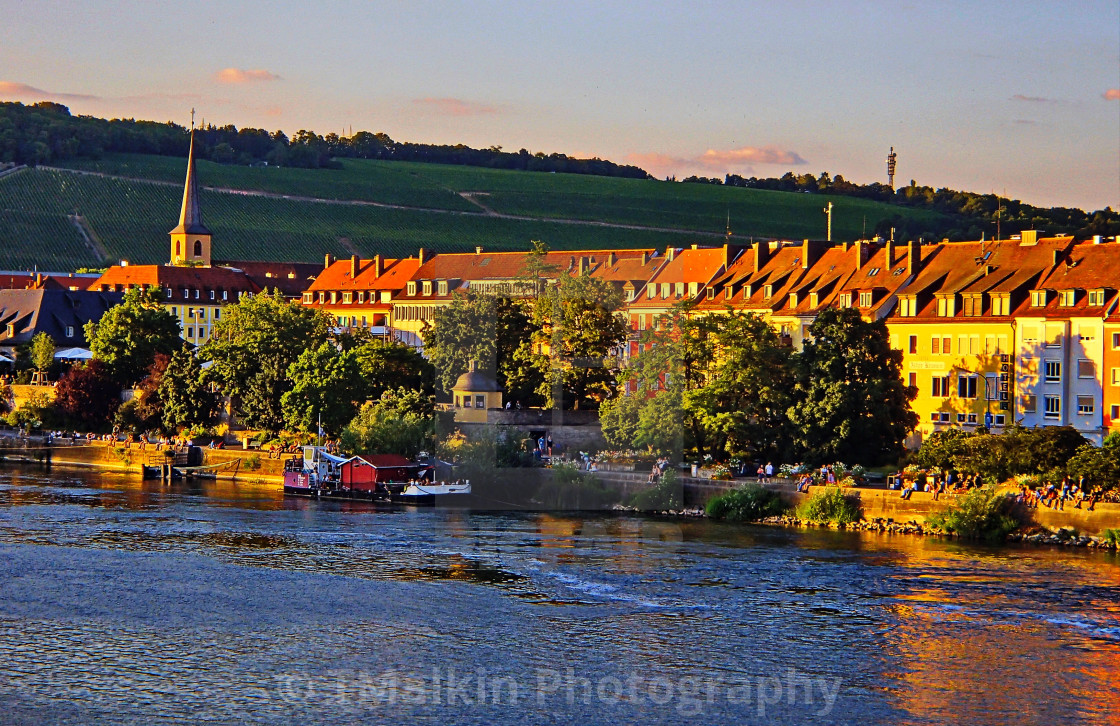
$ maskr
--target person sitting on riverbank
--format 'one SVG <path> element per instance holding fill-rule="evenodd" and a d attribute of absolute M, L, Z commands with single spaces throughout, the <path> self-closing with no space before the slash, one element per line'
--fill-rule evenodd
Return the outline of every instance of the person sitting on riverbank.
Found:
<path fill-rule="evenodd" d="M 799 480 L 797 486 L 797 492 L 804 493 L 808 493 L 808 492 L 813 480 L 811 474 L 804 474 Z"/>
<path fill-rule="evenodd" d="M 916 488 L 916 484 L 912 481 L 908 481 L 905 486 L 902 490 L 900 494 L 900 498 L 905 500 L 909 500 L 912 494 Z"/>

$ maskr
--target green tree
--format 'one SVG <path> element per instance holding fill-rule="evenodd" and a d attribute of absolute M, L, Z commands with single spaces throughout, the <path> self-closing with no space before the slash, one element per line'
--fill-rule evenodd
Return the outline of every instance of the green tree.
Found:
<path fill-rule="evenodd" d="M 98 320 L 86 323 L 84 331 L 93 356 L 105 365 L 110 376 L 122 387 L 131 385 L 144 376 L 158 354 L 171 354 L 182 345 L 178 321 L 161 304 L 161 288 L 144 288 L 136 287 L 127 291 L 122 303 L 111 308 Z"/>
<path fill-rule="evenodd" d="M 600 408 L 599 417 L 604 438 L 611 446 L 623 449 L 627 449 L 636 444 L 636 440 L 640 416 L 643 406 L 643 397 L 635 393 L 618 395 L 603 402 Z"/>
<path fill-rule="evenodd" d="M 32 338 L 31 345 L 31 356 L 32 362 L 41 376 L 44 370 L 49 369 L 54 362 L 55 344 L 52 338 L 46 332 L 39 332 Z"/>
<path fill-rule="evenodd" d="M 211 391 L 198 358 L 194 352 L 182 347 L 171 356 L 157 386 L 157 395 L 162 405 L 161 414 L 162 428 L 169 433 L 196 425 L 211 425 L 217 418 L 217 396 Z"/>
<path fill-rule="evenodd" d="M 433 451 L 437 431 L 434 398 L 413 390 L 398 389 L 385 392 L 378 401 L 367 402 L 361 408 L 358 414 L 340 434 L 340 443 L 343 450 L 358 454 L 372 454 L 393 453 L 415 458 L 422 450 Z"/>
<path fill-rule="evenodd" d="M 1089 444 L 1084 444 L 1069 461 L 1067 470 L 1072 479 L 1077 481 L 1083 478 L 1086 486 L 1099 487 L 1105 491 L 1116 490 L 1120 485 L 1120 432 L 1114 431 L 1105 438 L 1102 446 L 1098 448 Z"/>
<path fill-rule="evenodd" d="M 598 408 L 599 404 L 614 394 L 618 347 L 626 339 L 628 327 L 620 312 L 623 302 L 620 291 L 609 283 L 586 274 L 577 276 L 562 275 L 557 284 L 546 289 L 534 304 L 532 321 L 535 328 L 532 350 L 521 357 L 522 365 L 533 371 L 547 372 L 537 390 L 548 407 Z"/>
<path fill-rule="evenodd" d="M 917 392 L 904 385 L 901 376 L 902 353 L 890 347 L 885 321 L 866 322 L 855 308 L 827 308 L 820 313 L 810 327 L 811 339 L 805 341 L 802 351 L 794 356 L 797 381 L 792 397 L 797 402 L 787 410 L 797 442 L 808 460 L 815 462 L 841 460 L 877 464 L 901 454 L 903 441 L 917 423 L 917 417 L 909 406 Z"/>
<path fill-rule="evenodd" d="M 285 300 L 277 291 L 246 297 L 225 309 L 221 320 L 200 352 L 202 360 L 214 362 L 206 376 L 220 385 L 221 391 L 230 396 L 240 417 L 248 426 L 277 431 L 285 424 L 281 397 L 292 387 L 287 371 L 304 350 L 317 348 L 329 339 L 332 319 L 328 313 Z"/>
<path fill-rule="evenodd" d="M 471 360 L 476 361 L 483 370 L 495 370 L 497 382 L 506 392 L 506 398 L 517 398 L 521 389 L 535 390 L 540 381 L 530 376 L 520 376 L 515 353 L 525 340 L 530 329 L 530 319 L 523 302 L 504 296 L 470 292 L 455 296 L 450 305 L 437 310 L 431 326 L 423 333 L 426 355 L 434 370 L 439 390 L 448 392 L 460 375 L 468 370 Z"/>
<path fill-rule="evenodd" d="M 289 368 L 287 374 L 291 382 L 291 389 L 284 393 L 281 399 L 286 425 L 290 430 L 317 432 L 319 423 L 328 435 L 335 436 L 353 419 L 364 396 L 366 386 L 354 351 L 340 351 L 333 341 L 325 341 L 317 348 L 304 350 Z"/>
<path fill-rule="evenodd" d="M 436 375 L 434 365 L 412 347 L 395 341 L 388 342 L 378 339 L 369 339 L 352 351 L 366 389 L 362 390 L 361 400 L 378 399 L 387 390 L 402 388 L 419 391 L 426 396 L 435 394 Z"/>

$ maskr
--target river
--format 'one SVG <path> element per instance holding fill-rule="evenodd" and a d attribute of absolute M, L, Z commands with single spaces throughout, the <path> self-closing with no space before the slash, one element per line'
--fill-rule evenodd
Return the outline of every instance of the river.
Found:
<path fill-rule="evenodd" d="M 0 471 L 0 723 L 582 723 L 1101 724 L 1120 719 L 1120 563 L 1114 553 L 1081 550 L 990 548 L 912 536 L 796 530 L 619 516 L 475 512 L 286 499 L 272 486 L 218 482 L 170 487 L 121 475 L 26 467 Z"/>

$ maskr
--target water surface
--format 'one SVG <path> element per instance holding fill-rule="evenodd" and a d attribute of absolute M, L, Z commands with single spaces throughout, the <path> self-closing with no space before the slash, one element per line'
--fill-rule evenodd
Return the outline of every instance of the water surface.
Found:
<path fill-rule="evenodd" d="M 286 499 L 272 486 L 219 483 L 169 486 L 114 474 L 9 467 L 0 474 L 0 721 L 35 723 L 344 723 L 367 722 L 510 723 L 884 723 L 1111 723 L 1120 715 L 1120 567 L 1114 554 L 1083 550 L 987 548 L 911 536 L 807 531 L 625 517 L 474 512 Z"/>

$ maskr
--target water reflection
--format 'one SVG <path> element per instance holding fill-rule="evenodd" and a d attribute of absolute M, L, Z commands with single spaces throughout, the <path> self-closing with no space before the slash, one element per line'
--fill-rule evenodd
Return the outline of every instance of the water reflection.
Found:
<path fill-rule="evenodd" d="M 295 704 L 278 689 L 277 676 L 344 672 L 348 681 L 392 668 L 411 676 L 450 666 L 520 677 L 543 668 L 572 668 L 584 677 L 657 677 L 738 683 L 796 671 L 841 682 L 841 697 L 827 721 L 839 723 L 1106 723 L 1120 710 L 1120 569 L 1115 555 L 1079 550 L 987 548 L 902 536 L 732 526 L 704 521 L 394 508 L 363 502 L 286 500 L 273 485 L 218 481 L 165 485 L 117 475 L 11 468 L 0 473 L 0 657 L 12 665 L 0 683 L 0 698 L 18 710 L 68 721 L 194 719 L 339 722 L 427 718 L 484 723 L 511 721 L 511 713 L 431 708 L 381 711 L 306 693 Z M 625 706 L 540 707 L 530 722 L 564 715 L 591 724 L 664 720 L 661 711 L 641 711 L 634 700 Z M 755 709 L 712 701 L 696 722 L 759 720 Z M 802 723 L 816 713 L 787 706 L 767 714 L 766 723 Z"/>

